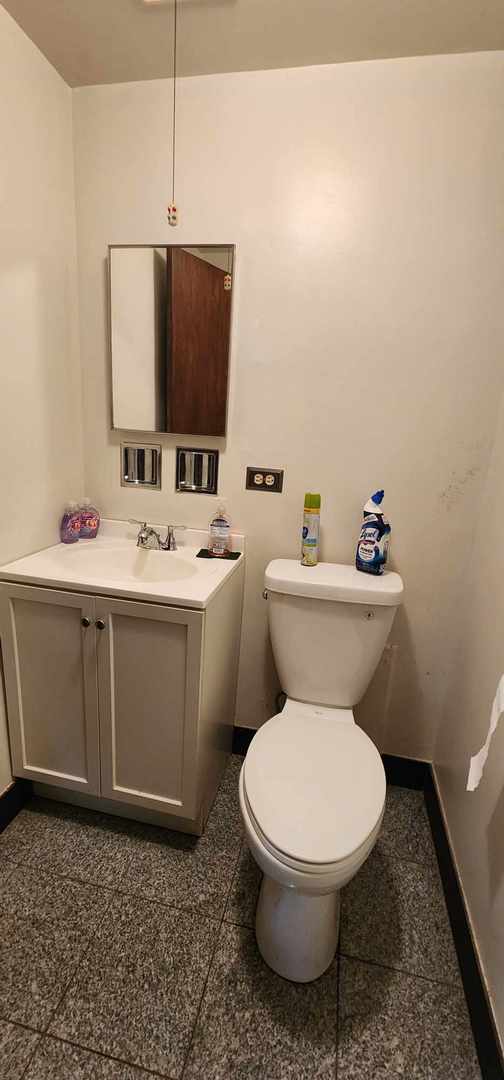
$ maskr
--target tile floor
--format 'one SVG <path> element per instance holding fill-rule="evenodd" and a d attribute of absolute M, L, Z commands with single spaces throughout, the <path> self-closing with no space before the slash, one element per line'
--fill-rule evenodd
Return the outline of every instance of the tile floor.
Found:
<path fill-rule="evenodd" d="M 148 1080 L 152 1075 L 177 1080 L 406 1080 L 476 1080 L 480 1077 L 422 794 L 399 788 L 390 788 L 383 828 L 374 853 L 343 895 L 340 952 L 326 975 L 305 987 L 288 983 L 269 970 L 258 955 L 252 927 L 260 877 L 243 843 L 237 793 L 240 758 L 233 758 L 228 767 L 203 838 L 199 839 L 34 799 L 0 836 L 0 1080 Z"/>

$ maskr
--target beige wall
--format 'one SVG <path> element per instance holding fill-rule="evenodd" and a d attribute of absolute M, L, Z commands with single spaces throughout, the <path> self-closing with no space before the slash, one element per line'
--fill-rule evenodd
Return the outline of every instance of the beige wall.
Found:
<path fill-rule="evenodd" d="M 76 266 L 72 143 L 71 91 L 0 5 L 0 128 L 2 139 L 0 158 L 0 485 L 2 504 L 0 535 L 0 564 L 56 541 L 58 521 L 64 498 L 80 491 L 82 480 L 81 408 L 76 309 Z M 0 700 L 0 793 L 11 780 L 3 704 Z"/>
<path fill-rule="evenodd" d="M 460 646 L 451 677 L 445 712 L 441 723 L 435 754 L 436 775 L 461 879 L 504 1048 L 504 721 L 497 730 L 479 789 L 472 793 L 465 791 L 469 758 L 480 748 L 486 736 L 491 706 L 497 684 L 504 671 L 504 550 L 501 540 L 504 529 L 504 504 L 502 490 L 504 470 L 504 402 L 500 410 L 495 445 L 480 508 L 474 545 L 464 570 L 464 585 L 459 610 Z"/>
<path fill-rule="evenodd" d="M 74 109 L 87 490 L 107 514 L 205 525 L 215 504 L 208 497 L 174 494 L 174 447 L 195 439 L 165 438 L 162 493 L 129 492 L 119 487 L 119 433 L 109 433 L 105 260 L 107 243 L 237 243 L 229 430 L 222 447 L 221 483 L 235 526 L 247 534 L 249 549 L 237 721 L 255 727 L 272 714 L 277 686 L 269 648 L 262 585 L 265 564 L 273 555 L 296 556 L 304 490 L 322 491 L 323 558 L 352 561 L 363 501 L 382 484 L 393 527 L 393 556 L 406 582 L 406 600 L 392 633 L 397 649 L 388 652 L 359 716 L 384 750 L 421 757 L 431 757 L 455 634 L 459 568 L 464 573 L 471 535 L 466 516 L 487 463 L 501 385 L 503 246 L 494 243 L 503 213 L 504 163 L 500 149 L 504 82 L 504 55 L 496 53 L 379 62 L 184 79 L 179 87 L 177 231 L 166 225 L 164 208 L 170 197 L 170 83 L 162 81 L 75 90 Z M 280 497 L 244 492 L 246 464 L 285 467 L 285 493 Z"/>

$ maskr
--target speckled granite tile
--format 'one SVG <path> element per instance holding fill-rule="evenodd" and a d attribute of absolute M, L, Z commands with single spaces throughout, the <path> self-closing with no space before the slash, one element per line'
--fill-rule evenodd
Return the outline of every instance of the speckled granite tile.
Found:
<path fill-rule="evenodd" d="M 431 865 L 437 867 L 436 855 L 425 804 L 423 792 L 388 785 L 385 813 L 380 834 L 376 846 L 376 851 L 384 855 Z"/>
<path fill-rule="evenodd" d="M 340 947 L 342 953 L 365 960 L 370 960 L 427 977 L 453 983 L 459 981 L 459 971 L 439 874 L 430 867 L 392 859 L 373 853 L 355 877 L 342 892 L 342 905 Z"/>
<path fill-rule="evenodd" d="M 442 985 L 389 969 L 341 958 L 339 1019 L 338 1080 L 461 1080 L 481 1080 L 467 1009 L 462 989 L 457 986 Z"/>
<path fill-rule="evenodd" d="M 0 885 L 7 880 L 8 876 L 12 873 L 15 863 L 9 858 L 0 850 Z"/>
<path fill-rule="evenodd" d="M 0 851 L 19 863 L 51 869 L 60 876 L 95 884 L 113 887 L 120 881 L 129 856 L 127 841 L 133 827 L 129 821 L 49 800 L 35 798 L 23 809 L 0 837 Z"/>
<path fill-rule="evenodd" d="M 225 920 L 228 922 L 253 928 L 255 924 L 255 916 L 262 875 L 245 842 L 241 851 L 225 913 Z"/>
<path fill-rule="evenodd" d="M 25 867 L 15 867 L 11 875 L 0 886 L 0 1013 L 5 1019 L 22 1022 L 41 1031 L 47 1024 L 98 922 L 110 901 L 110 893 L 90 886 L 60 879 L 39 869 L 35 870 Z"/>
<path fill-rule="evenodd" d="M 258 952 L 253 931 L 223 923 L 194 1038 L 183 1080 L 242 1080 L 247 1077 L 256 1080 L 334 1080 L 336 1063 L 337 967 L 336 960 L 327 973 L 311 984 L 295 984 L 282 979 L 267 967 Z"/>
<path fill-rule="evenodd" d="M 143 900 L 116 895 L 59 1008 L 48 1031 L 87 1048 L 169 1076 L 177 1077 L 181 1074 L 219 927 L 216 922 Z"/>
<path fill-rule="evenodd" d="M 237 808 L 239 809 L 239 800 L 238 793 L 239 777 L 244 760 L 241 755 L 231 754 L 229 758 L 220 786 L 220 790 L 225 793 L 228 793 L 235 798 Z"/>
<path fill-rule="evenodd" d="M 210 832 L 215 837 L 219 836 L 220 842 L 225 843 L 226 839 L 233 843 L 236 837 L 243 837 L 243 828 L 239 802 L 239 776 L 244 759 L 236 755 L 231 755 L 220 784 L 206 827 L 206 832 Z"/>
<path fill-rule="evenodd" d="M 0 1080 L 21 1080 L 24 1074 L 27 1065 L 40 1037 L 39 1035 L 22 1027 L 0 1020 Z"/>
<path fill-rule="evenodd" d="M 234 848 L 225 847 L 223 851 L 213 837 L 190 838 L 182 834 L 146 828 L 138 832 L 136 840 L 130 842 L 130 857 L 127 868 L 118 888 L 124 892 L 213 918 L 221 918 L 232 881 L 240 849 L 240 839 L 235 840 Z"/>
<path fill-rule="evenodd" d="M 45 800 L 33 799 L 22 809 L 0 835 L 0 854 L 19 862 L 27 863 L 33 853 L 42 843 L 48 827 L 48 816 L 44 809 L 46 804 Z"/>
<path fill-rule="evenodd" d="M 152 1074 L 115 1060 L 95 1054 L 51 1037 L 43 1037 L 23 1080 L 148 1080 L 152 1080 Z"/>
<path fill-rule="evenodd" d="M 237 773 L 233 758 L 231 759 L 208 819 L 204 835 L 199 837 L 154 827 L 135 824 L 128 840 L 128 860 L 118 888 L 122 891 L 198 913 L 211 918 L 218 918 L 222 916 L 237 864 L 243 837 L 241 818 L 236 793 Z"/>

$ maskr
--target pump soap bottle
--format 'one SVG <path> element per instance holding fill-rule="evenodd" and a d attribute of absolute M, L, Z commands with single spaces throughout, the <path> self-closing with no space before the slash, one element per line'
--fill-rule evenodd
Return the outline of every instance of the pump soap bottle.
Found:
<path fill-rule="evenodd" d="M 67 505 L 60 523 L 60 539 L 62 543 L 69 544 L 77 542 L 80 537 L 80 529 L 81 525 L 80 518 L 80 512 L 78 503 L 74 501 L 69 501 Z"/>
<path fill-rule="evenodd" d="M 211 556 L 216 557 L 225 557 L 231 552 L 231 522 L 226 510 L 225 505 L 221 503 L 218 508 L 217 512 L 210 521 L 209 526 L 208 549 Z"/>
<path fill-rule="evenodd" d="M 91 503 L 90 498 L 84 498 L 80 510 L 81 523 L 80 532 L 80 539 L 91 539 L 96 538 L 100 524 L 100 513 Z"/>

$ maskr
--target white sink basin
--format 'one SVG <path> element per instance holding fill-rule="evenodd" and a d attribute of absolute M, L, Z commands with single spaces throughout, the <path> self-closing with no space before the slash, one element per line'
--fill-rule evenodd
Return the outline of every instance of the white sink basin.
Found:
<path fill-rule="evenodd" d="M 29 584 L 36 584 L 80 591 L 98 591 L 103 594 L 173 604 L 184 607 L 205 608 L 211 598 L 241 561 L 243 555 L 236 561 L 197 558 L 197 553 L 206 543 L 206 534 L 195 530 L 188 530 L 182 534 L 183 539 L 176 552 L 139 549 L 135 544 L 138 530 L 123 522 L 103 521 L 98 538 L 69 545 L 59 544 L 0 567 L 0 579 Z M 233 538 L 238 551 L 243 547 L 243 537 L 237 536 Z"/>
<path fill-rule="evenodd" d="M 53 564 L 55 571 L 62 569 L 78 576 L 83 575 L 96 574 L 113 582 L 121 581 L 166 583 L 190 578 L 198 574 L 198 567 L 201 561 L 188 561 L 187 554 L 183 558 L 178 553 L 153 550 L 143 550 L 134 545 L 120 546 L 112 541 L 106 546 L 101 540 L 80 542 L 74 545 L 59 545 L 46 551 L 47 562 Z M 190 549 L 190 559 L 195 560 L 196 552 Z"/>

